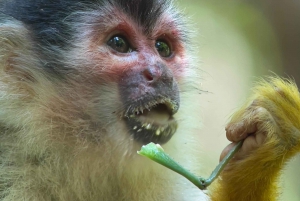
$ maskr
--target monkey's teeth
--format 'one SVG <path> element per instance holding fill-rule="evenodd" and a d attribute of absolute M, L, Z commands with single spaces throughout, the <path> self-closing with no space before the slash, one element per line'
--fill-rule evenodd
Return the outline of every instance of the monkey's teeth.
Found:
<path fill-rule="evenodd" d="M 151 129 L 152 125 L 151 124 L 147 124 L 146 128 L 147 130 Z"/>
<path fill-rule="evenodd" d="M 139 129 L 138 131 L 137 129 L 137 132 L 141 132 L 142 130 L 143 129 Z"/>
<path fill-rule="evenodd" d="M 137 128 L 137 126 L 135 126 L 134 125 L 133 130 L 136 130 Z"/>
<path fill-rule="evenodd" d="M 142 127 L 147 129 L 148 130 L 152 128 L 152 124 L 150 123 L 144 123 L 142 126 Z"/>
<path fill-rule="evenodd" d="M 161 132 L 159 128 L 158 131 L 157 129 L 155 134 L 158 136 L 162 133 Z"/>
<path fill-rule="evenodd" d="M 144 108 L 141 107 L 136 109 L 135 108 L 133 116 L 129 116 L 131 117 L 135 117 L 137 115 L 145 113 L 144 112 Z"/>

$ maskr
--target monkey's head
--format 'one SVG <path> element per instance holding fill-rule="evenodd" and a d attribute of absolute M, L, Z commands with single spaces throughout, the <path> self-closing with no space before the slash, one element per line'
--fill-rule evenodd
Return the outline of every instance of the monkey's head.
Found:
<path fill-rule="evenodd" d="M 139 143 L 146 143 L 153 142 L 162 144 L 168 142 L 176 131 L 178 124 L 176 120 L 176 114 L 180 106 L 180 83 L 185 76 L 187 70 L 188 62 L 186 50 L 187 36 L 180 15 L 171 5 L 171 1 L 153 0 L 121 0 L 59 1 L 54 4 L 44 1 L 31 1 L 23 4 L 22 1 L 16 0 L 19 5 L 17 10 L 11 3 L 5 3 L 6 13 L 25 24 L 28 31 L 27 37 L 32 41 L 31 49 L 37 56 L 36 67 L 22 66 L 13 66 L 20 71 L 28 68 L 32 71 L 42 71 L 41 75 L 52 83 L 51 88 L 56 92 L 47 94 L 47 89 L 35 90 L 35 93 L 43 93 L 35 96 L 47 96 L 47 99 L 43 99 L 43 104 L 52 109 L 65 127 L 72 122 L 68 127 L 73 129 L 80 128 L 81 134 L 70 132 L 83 137 L 90 135 L 99 138 L 105 134 L 118 139 L 118 135 L 123 135 Z M 33 88 L 37 88 L 38 79 L 31 75 L 35 81 L 31 80 Z M 31 8 L 19 13 L 18 9 L 24 9 Z M 51 122 L 55 119 L 52 115 Z M 40 88 L 43 83 L 39 83 Z M 92 135 L 90 130 L 94 130 Z"/>

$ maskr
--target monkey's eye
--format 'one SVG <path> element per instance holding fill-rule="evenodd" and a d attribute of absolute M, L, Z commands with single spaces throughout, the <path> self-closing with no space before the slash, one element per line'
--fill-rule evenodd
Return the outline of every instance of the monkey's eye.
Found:
<path fill-rule="evenodd" d="M 129 43 L 124 36 L 116 35 L 114 36 L 113 36 L 108 40 L 107 45 L 109 46 L 116 51 L 122 53 L 127 53 L 132 52 L 132 48 L 130 47 Z"/>
<path fill-rule="evenodd" d="M 160 56 L 165 57 L 170 57 L 172 53 L 171 50 L 170 46 L 167 44 L 168 43 L 162 40 L 158 40 L 157 42 L 156 40 L 155 46 L 157 50 L 160 55 Z"/>

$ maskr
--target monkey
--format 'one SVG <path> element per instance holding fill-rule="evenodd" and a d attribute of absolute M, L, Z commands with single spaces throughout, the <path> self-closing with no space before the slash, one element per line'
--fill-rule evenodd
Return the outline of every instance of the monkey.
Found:
<path fill-rule="evenodd" d="M 278 196 L 277 181 L 281 171 L 288 160 L 300 151 L 300 96 L 296 85 L 291 81 L 275 77 L 259 82 L 248 102 L 236 112 L 226 127 L 226 134 L 231 143 L 220 156 L 224 157 L 230 148 L 239 141 L 244 140 L 242 147 L 217 180 L 208 190 L 207 195 L 166 169 L 139 156 L 135 153 L 144 144 L 151 142 L 162 144 L 171 155 L 180 152 L 179 148 L 185 144 L 185 157 L 198 150 L 194 134 L 187 134 L 184 119 L 193 116 L 193 108 L 186 107 L 197 103 L 186 95 L 192 93 L 197 83 L 196 65 L 192 56 L 193 48 L 188 25 L 183 15 L 171 0 L 0 0 L 0 131 L 0 201 L 113 201 L 185 201 L 203 200 L 224 201 L 276 200 Z M 199 160 L 187 158 L 188 163 L 195 166 L 199 165 Z"/>

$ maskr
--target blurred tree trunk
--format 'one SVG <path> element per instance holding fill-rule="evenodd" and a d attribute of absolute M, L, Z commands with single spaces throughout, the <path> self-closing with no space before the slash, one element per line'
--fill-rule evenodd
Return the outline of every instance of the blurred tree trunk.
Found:
<path fill-rule="evenodd" d="M 274 28 L 279 40 L 279 43 L 282 54 L 283 69 L 285 74 L 294 78 L 300 87 L 300 0 L 256 0 L 252 1 L 258 9 L 262 10 L 265 15 L 270 21 Z"/>

